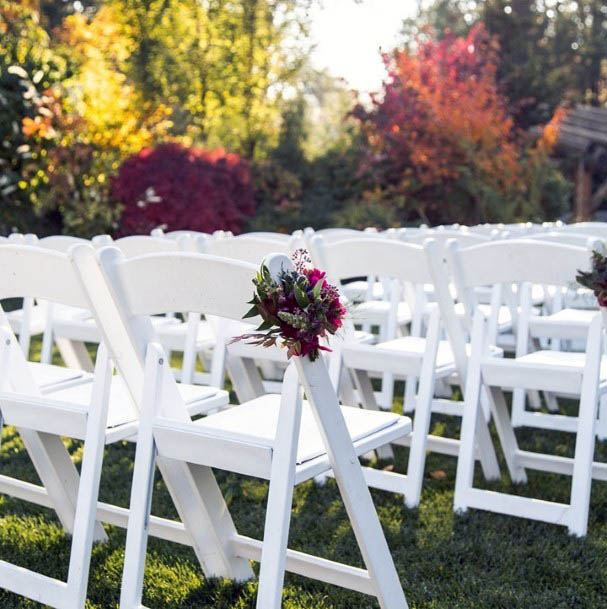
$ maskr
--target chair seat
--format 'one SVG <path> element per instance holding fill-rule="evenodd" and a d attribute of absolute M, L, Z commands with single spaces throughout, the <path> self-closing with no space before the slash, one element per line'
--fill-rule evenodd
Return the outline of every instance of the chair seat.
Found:
<path fill-rule="evenodd" d="M 0 402 L 5 420 L 11 425 L 84 440 L 86 431 L 87 415 L 91 403 L 93 382 L 75 385 L 47 394 L 43 397 L 21 393 L 5 392 L 0 393 Z M 112 377 L 106 431 L 108 442 L 131 437 L 136 432 L 138 413 L 127 388 L 121 377 L 117 375 Z M 226 406 L 229 401 L 229 393 L 212 387 L 176 384 L 190 416 L 204 414 Z"/>
<path fill-rule="evenodd" d="M 64 307 L 56 313 L 53 309 L 53 331 L 55 336 L 66 338 L 72 341 L 98 343 L 101 339 L 101 335 L 94 319 L 89 312 L 74 308 L 68 308 L 72 311 L 67 311 L 68 307 Z M 169 327 L 176 327 L 185 326 L 179 319 L 162 316 L 150 316 L 151 321 L 157 334 Z M 183 342 L 184 338 L 182 336 L 181 343 L 181 349 L 183 349 Z"/>
<path fill-rule="evenodd" d="M 358 280 L 342 285 L 339 290 L 352 302 L 359 302 L 367 300 L 368 294 L 368 282 L 365 280 Z M 384 292 L 382 283 L 376 281 L 373 286 L 373 292 L 372 290 L 371 298 L 375 300 L 380 300 L 383 298 Z"/>
<path fill-rule="evenodd" d="M 531 365 L 552 366 L 561 367 L 565 370 L 583 370 L 586 362 L 586 357 L 585 353 L 577 352 L 567 352 L 551 350 L 542 350 L 530 353 L 515 359 L 516 363 L 521 363 L 525 365 Z M 607 380 L 607 356 L 604 356 L 601 361 L 600 376 L 601 380 Z"/>
<path fill-rule="evenodd" d="M 506 387 L 517 387 L 575 394 L 579 394 L 586 357 L 584 353 L 547 350 L 540 350 L 515 358 L 496 361 L 490 361 L 483 364 L 483 378 L 490 385 Z M 601 390 L 607 389 L 607 357 L 603 357 L 600 370 Z"/>
<path fill-rule="evenodd" d="M 498 313 L 498 329 L 501 331 L 508 331 L 512 326 L 512 318 L 510 309 L 506 306 L 501 306 Z M 488 304 L 479 304 L 478 309 L 482 311 L 487 318 L 491 315 L 491 306 Z M 465 310 L 462 302 L 455 305 L 455 313 L 462 319 L 465 315 Z"/>
<path fill-rule="evenodd" d="M 391 305 L 388 301 L 374 300 L 361 303 L 357 305 L 353 308 L 352 317 L 355 324 L 364 323 L 375 325 L 380 325 L 386 322 L 391 309 Z M 399 302 L 397 310 L 397 324 L 402 325 L 409 324 L 412 320 L 411 310 L 406 302 Z"/>
<path fill-rule="evenodd" d="M 107 426 L 111 428 L 138 419 L 138 414 L 122 377 L 115 375 L 112 379 L 110 394 L 110 405 Z M 211 406 L 207 407 L 209 398 L 221 398 L 222 393 L 227 404 L 227 393 L 213 387 L 178 383 L 177 387 L 190 415 L 202 414 L 210 409 L 217 408 L 220 404 L 215 404 L 216 399 Z M 90 404 L 92 394 L 92 383 L 73 386 L 62 390 L 53 392 L 52 399 L 85 406 Z"/>
<path fill-rule="evenodd" d="M 28 367 L 37 386 L 44 392 L 51 390 L 55 387 L 78 381 L 84 382 L 89 380 L 93 377 L 88 373 L 78 369 L 70 368 L 49 364 L 43 364 L 35 362 L 28 362 Z"/>
<path fill-rule="evenodd" d="M 43 333 L 46 326 L 47 318 L 47 306 L 44 304 L 39 305 L 37 304 L 31 307 L 29 326 L 30 334 L 34 335 Z M 22 308 L 6 313 L 12 331 L 16 334 L 20 334 L 24 313 Z"/>
<path fill-rule="evenodd" d="M 421 368 L 421 363 L 426 351 L 427 345 L 425 338 L 407 336 L 379 343 L 373 346 L 349 344 L 343 348 L 344 363 L 348 367 L 361 370 L 383 372 L 392 372 L 398 376 L 418 375 Z M 456 371 L 454 358 L 450 343 L 446 341 L 440 341 L 438 346 L 436 362 L 436 375 L 440 377 L 449 376 Z M 491 351 L 492 355 L 500 357 L 504 354 L 498 347 L 492 346 Z M 470 353 L 470 345 L 466 344 L 466 349 L 468 356 Z"/>
<path fill-rule="evenodd" d="M 377 337 L 378 336 L 372 333 L 359 330 L 354 330 L 354 337 L 355 341 L 364 344 L 374 344 L 376 341 Z"/>
<path fill-rule="evenodd" d="M 158 419 L 155 425 L 155 434 L 160 454 L 169 457 L 262 477 L 270 477 L 271 458 L 279 415 L 281 396 L 277 394 L 268 394 L 245 403 L 201 419 L 191 424 L 186 424 L 166 419 Z M 341 408 L 350 436 L 359 455 L 411 433 L 411 420 L 393 413 L 342 406 Z M 304 466 L 326 455 L 325 447 L 311 408 L 305 400 L 302 405 L 302 417 L 296 458 L 298 466 Z M 326 462 L 320 471 L 328 467 Z M 210 448 L 216 445 L 222 449 Z"/>
<path fill-rule="evenodd" d="M 534 317 L 529 320 L 530 335 L 541 338 L 560 338 L 574 340 L 585 340 L 587 336 L 588 328 L 591 322 L 597 314 L 597 310 L 565 308 L 555 313 L 548 315 Z"/>
<path fill-rule="evenodd" d="M 158 339 L 165 348 L 176 351 L 183 350 L 188 329 L 188 324 L 184 322 L 178 323 L 158 324 L 155 329 Z M 210 348 L 215 344 L 215 336 L 208 322 L 202 319 L 198 324 L 195 348 L 197 351 Z"/>

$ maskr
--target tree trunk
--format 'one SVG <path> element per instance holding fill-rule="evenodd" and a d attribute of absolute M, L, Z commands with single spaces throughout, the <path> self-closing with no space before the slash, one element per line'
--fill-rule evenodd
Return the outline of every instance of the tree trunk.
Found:
<path fill-rule="evenodd" d="M 575 204 L 575 218 L 577 222 L 590 220 L 592 215 L 592 207 L 591 203 L 592 193 L 592 176 L 585 166 L 583 157 L 578 163 L 576 179 Z"/>

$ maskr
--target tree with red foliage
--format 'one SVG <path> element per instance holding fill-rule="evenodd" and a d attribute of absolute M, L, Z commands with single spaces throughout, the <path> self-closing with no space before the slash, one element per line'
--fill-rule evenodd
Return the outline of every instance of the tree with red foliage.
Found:
<path fill-rule="evenodd" d="M 220 229 L 239 232 L 247 218 L 253 214 L 255 207 L 249 165 L 237 155 L 228 153 L 221 149 L 211 151 L 198 148 L 188 148 L 176 143 L 168 143 L 144 149 L 124 161 L 111 185 L 112 198 L 124 206 L 119 229 L 120 234 L 149 233 L 154 227 L 163 227 L 169 230 L 187 229 L 208 232 Z"/>
<path fill-rule="evenodd" d="M 372 99 L 372 109 L 357 107 L 353 113 L 361 122 L 368 146 L 363 169 L 369 170 L 380 196 L 404 210 L 406 220 L 473 222 L 504 219 L 512 216 L 512 205 L 523 186 L 520 148 L 515 139 L 512 122 L 496 83 L 496 43 L 479 24 L 472 28 L 465 38 L 448 33 L 440 41 L 432 38 L 420 39 L 414 51 L 398 50 L 385 58 L 388 75 L 383 91 Z"/>

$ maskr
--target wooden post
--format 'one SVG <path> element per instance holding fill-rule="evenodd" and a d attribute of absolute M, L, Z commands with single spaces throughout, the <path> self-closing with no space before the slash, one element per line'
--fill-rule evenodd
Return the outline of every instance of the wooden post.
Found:
<path fill-rule="evenodd" d="M 577 222 L 586 221 L 590 220 L 592 215 L 591 203 L 592 191 L 592 176 L 586 167 L 585 160 L 583 156 L 578 163 L 576 178 L 575 209 L 575 218 Z"/>

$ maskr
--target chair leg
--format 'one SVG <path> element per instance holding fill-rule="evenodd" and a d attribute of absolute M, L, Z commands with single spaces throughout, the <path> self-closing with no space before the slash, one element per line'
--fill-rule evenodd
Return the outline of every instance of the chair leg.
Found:
<path fill-rule="evenodd" d="M 302 358 L 297 358 L 296 365 L 303 383 L 328 454 L 335 478 L 366 566 L 373 582 L 381 609 L 407 609 L 408 605 L 374 505 L 359 462 L 357 458 L 341 411 L 335 398 L 326 369 Z M 302 365 L 307 367 L 305 374 Z M 332 405 L 326 401 L 335 401 Z"/>
<path fill-rule="evenodd" d="M 519 449 L 518 445 L 511 422 L 503 392 L 500 388 L 492 387 L 489 392 L 491 399 L 492 412 L 496 428 L 504 454 L 511 479 L 515 483 L 527 483 L 527 478 L 525 470 L 518 462 L 517 455 Z"/>
<path fill-rule="evenodd" d="M 595 444 L 596 401 L 591 396 L 580 401 L 580 410 L 575 449 L 572 479 L 569 533 L 578 536 L 586 536 L 588 519 L 592 479 L 592 468 Z"/>
<path fill-rule="evenodd" d="M 193 381 L 196 363 L 196 349 L 195 347 L 199 324 L 200 324 L 200 314 L 189 313 L 187 319 L 186 334 L 183 353 L 180 381 L 185 384 L 191 384 Z"/>
<path fill-rule="evenodd" d="M 50 364 L 52 361 L 52 353 L 54 338 L 54 334 L 52 324 L 53 323 L 49 320 L 43 334 L 42 345 L 41 349 L 40 362 L 46 364 Z"/>
<path fill-rule="evenodd" d="M 340 375 L 339 390 L 341 398 L 343 404 L 348 405 L 355 406 L 358 401 L 354 389 L 354 384 L 348 370 L 342 366 Z"/>
<path fill-rule="evenodd" d="M 84 609 L 89 575 L 100 481 L 103 458 L 112 371 L 112 366 L 106 354 L 105 347 L 101 344 L 98 355 L 93 388 L 93 398 L 87 422 L 84 450 L 75 516 L 67 583 L 67 600 L 65 609 Z"/>
<path fill-rule="evenodd" d="M 486 481 L 501 479 L 501 473 L 495 449 L 488 426 L 489 419 L 487 418 L 484 406 L 485 402 L 490 410 L 490 401 L 485 387 L 481 387 L 481 392 L 480 396 L 483 415 L 484 424 L 476 426 L 476 442 L 478 446 L 478 458 Z"/>
<path fill-rule="evenodd" d="M 63 337 L 56 336 L 55 341 L 64 362 L 67 367 L 80 369 L 86 371 L 93 371 L 94 366 L 84 343 L 70 340 Z"/>
<path fill-rule="evenodd" d="M 148 529 L 152 498 L 156 456 L 152 425 L 153 419 L 156 409 L 156 400 L 160 393 L 160 381 L 159 366 L 153 366 L 149 356 L 146 362 L 146 378 L 145 393 L 138 432 L 130 504 L 120 600 L 120 609 L 137 609 L 141 608 L 148 535 Z"/>
<path fill-rule="evenodd" d="M 523 415 L 526 407 L 526 390 L 519 388 L 514 388 L 512 396 L 512 408 L 511 423 L 513 427 L 518 427 L 522 426 Z"/>
<path fill-rule="evenodd" d="M 468 506 L 466 497 L 468 492 L 473 486 L 475 459 L 475 454 L 478 442 L 479 455 L 484 474 L 487 479 L 496 479 L 500 477 L 499 465 L 482 405 L 483 394 L 486 400 L 490 401 L 486 388 L 482 385 L 481 364 L 487 323 L 482 314 L 478 313 L 474 319 L 472 335 L 472 350 L 468 366 L 464 396 L 465 396 L 460 437 L 460 447 L 457 466 L 454 500 L 454 511 L 465 511 Z"/>
<path fill-rule="evenodd" d="M 603 440 L 607 439 L 607 394 L 603 394 L 600 398 L 599 405 L 599 412 L 597 426 L 597 437 L 599 440 Z"/>
<path fill-rule="evenodd" d="M 416 401 L 417 387 L 418 381 L 417 377 L 407 376 L 405 383 L 405 388 L 403 402 L 403 413 L 408 414 L 415 412 Z"/>
<path fill-rule="evenodd" d="M 558 413 L 560 409 L 559 406 L 557 397 L 554 393 L 550 392 L 544 392 L 544 396 L 547 408 L 551 413 Z"/>
<path fill-rule="evenodd" d="M 275 439 L 266 515 L 260 568 L 258 593 L 256 605 L 258 609 L 280 609 L 284 579 L 286 554 L 290 524 L 292 500 L 295 478 L 296 459 L 301 418 L 301 396 L 295 368 L 290 367 L 285 375 L 283 394 Z"/>
<path fill-rule="evenodd" d="M 416 507 L 420 503 L 426 458 L 427 447 L 432 411 L 432 406 L 435 388 L 435 381 L 436 359 L 440 334 L 440 322 L 437 309 L 431 314 L 428 324 L 428 330 L 426 340 L 426 352 L 423 358 L 419 380 L 419 387 L 415 402 L 416 406 L 409 455 L 409 459 L 407 471 L 405 504 L 411 508 Z"/>
<path fill-rule="evenodd" d="M 52 502 L 55 511 L 64 529 L 69 533 L 73 532 L 77 493 L 80 480 L 77 470 L 59 436 L 19 428 L 17 429 L 37 472 Z M 105 541 L 107 537 L 101 524 L 97 523 L 95 531 L 95 541 Z"/>
<path fill-rule="evenodd" d="M 352 370 L 355 382 L 363 408 L 370 410 L 379 410 L 379 406 L 378 406 L 370 379 L 366 371 L 360 370 Z M 376 448 L 376 453 L 379 459 L 391 460 L 394 459 L 394 453 L 392 448 L 389 444 Z"/>
<path fill-rule="evenodd" d="M 432 372 L 429 378 L 421 377 L 416 403 L 415 415 L 409 453 L 407 472 L 405 502 L 406 506 L 410 508 L 418 507 L 420 501 L 425 467 L 428 435 L 430 430 L 431 415 L 434 387 L 434 376 Z M 431 367 L 434 368 L 434 360 Z"/>
<path fill-rule="evenodd" d="M 382 377 L 381 402 L 381 407 L 386 410 L 391 410 L 392 406 L 393 399 L 394 393 L 394 375 L 390 373 L 384 373 Z"/>
<path fill-rule="evenodd" d="M 468 502 L 466 498 L 467 491 L 473 487 L 475 456 L 475 438 L 478 434 L 478 430 L 487 425 L 478 398 L 475 398 L 474 403 L 470 400 L 467 400 L 462 421 L 462 425 L 460 439 L 460 447 L 457 464 L 454 498 L 454 511 L 459 512 L 466 512 L 468 507 Z"/>
<path fill-rule="evenodd" d="M 460 444 L 457 465 L 454 498 L 454 511 L 463 512 L 468 509 L 467 493 L 473 486 L 477 430 L 487 425 L 481 403 L 481 392 L 482 384 L 481 367 L 482 349 L 486 327 L 486 321 L 478 311 L 474 318 L 472 334 L 472 348 L 468 366 L 465 384 L 463 411 L 460 435 Z"/>
<path fill-rule="evenodd" d="M 530 390 L 526 393 L 528 393 L 529 399 L 529 403 L 530 407 L 534 410 L 540 410 L 542 406 L 540 392 L 536 390 Z"/>
<path fill-rule="evenodd" d="M 570 517 L 568 529 L 570 533 L 577 536 L 582 536 L 586 535 L 592 480 L 592 471 L 596 434 L 596 420 L 599 397 L 598 392 L 601 356 L 603 351 L 602 328 L 598 317 L 591 323 L 586 351 L 587 364 L 582 382 L 572 478 Z"/>
<path fill-rule="evenodd" d="M 228 353 L 225 359 L 225 365 L 231 380 L 238 399 L 242 403 L 257 398 L 265 393 L 261 376 L 256 367 L 255 362 L 251 359 L 232 356 Z"/>

